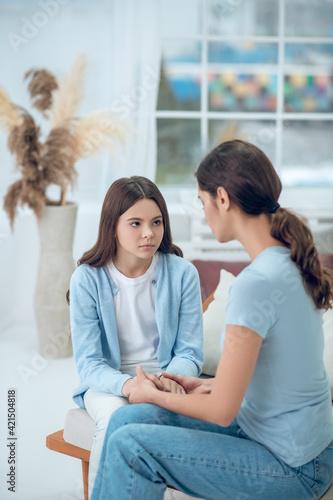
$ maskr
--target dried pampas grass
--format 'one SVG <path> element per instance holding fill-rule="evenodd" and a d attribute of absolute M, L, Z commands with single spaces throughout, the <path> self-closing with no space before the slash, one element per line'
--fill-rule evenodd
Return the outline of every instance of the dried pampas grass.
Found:
<path fill-rule="evenodd" d="M 74 135 L 76 139 L 76 155 L 78 159 L 98 153 L 103 148 L 107 149 L 110 155 L 115 159 L 115 147 L 117 142 L 124 146 L 126 136 L 130 127 L 116 117 L 116 113 L 111 111 L 101 111 L 92 113 L 76 121 L 74 131 Z"/>
<path fill-rule="evenodd" d="M 18 205 L 22 206 L 26 204 L 34 211 L 37 217 L 40 217 L 41 211 L 45 204 L 47 183 L 43 170 L 40 166 L 40 154 L 42 146 L 39 141 L 40 129 L 36 125 L 31 115 L 24 110 L 21 110 L 21 124 L 13 127 L 8 137 L 8 146 L 10 151 L 16 158 L 16 167 L 19 168 L 22 174 L 22 179 L 12 184 L 8 189 L 4 199 L 4 210 L 7 212 L 11 226 L 13 227 Z"/>
<path fill-rule="evenodd" d="M 17 212 L 18 205 L 22 206 L 26 204 L 33 210 L 38 218 L 41 216 L 41 213 L 46 201 L 45 193 L 46 185 L 37 180 L 21 179 L 12 184 L 8 189 L 6 194 L 4 197 L 4 202 L 3 206 L 9 218 L 11 227 L 13 228 L 14 222 Z"/>
<path fill-rule="evenodd" d="M 27 168 L 27 172 L 31 169 L 37 169 L 39 164 L 41 143 L 39 141 L 40 129 L 36 125 L 31 115 L 24 110 L 21 110 L 21 124 L 13 127 L 8 137 L 8 147 L 10 151 L 16 158 L 16 167 L 21 169 L 23 173 Z"/>
<path fill-rule="evenodd" d="M 50 184 L 55 184 L 60 186 L 63 188 L 69 184 L 73 185 L 74 179 L 76 175 L 75 167 L 76 157 L 75 153 L 76 147 L 76 140 L 70 129 L 67 127 L 57 127 L 59 128 L 52 129 L 46 140 L 44 145 L 40 163 L 45 173 L 45 177 L 49 185 Z"/>
<path fill-rule="evenodd" d="M 32 101 L 32 106 L 41 111 L 45 115 L 45 111 L 51 107 L 52 103 L 52 92 L 58 88 L 58 84 L 56 79 L 54 75 L 47 70 L 43 69 L 41 70 L 30 70 L 25 74 L 24 79 L 30 79 L 29 83 L 28 88 Z"/>
<path fill-rule="evenodd" d="M 129 126 L 117 118 L 117 114 L 111 110 L 95 112 L 82 118 L 76 116 L 83 96 L 84 74 L 86 63 L 85 57 L 82 53 L 77 59 L 68 74 L 59 84 L 53 74 L 44 69 L 27 71 L 24 78 L 29 80 L 28 89 L 35 108 L 51 119 L 52 128 L 43 144 L 40 140 L 40 129 L 27 111 L 13 103 L 5 90 L 0 87 L 0 125 L 8 134 L 8 148 L 15 157 L 16 165 L 23 178 L 15 182 L 9 187 L 4 198 L 4 207 L 13 228 L 18 206 L 27 204 L 39 218 L 45 204 L 65 205 L 68 186 L 73 185 L 77 175 L 74 164 L 81 158 L 97 153 L 102 149 L 106 149 L 114 158 L 116 144 L 124 145 Z M 49 200 L 46 195 L 47 187 L 52 184 L 61 186 L 61 199 L 57 202 Z"/>
<path fill-rule="evenodd" d="M 80 54 L 73 65 L 70 71 L 66 76 L 59 84 L 59 88 L 53 93 L 53 104 L 50 111 L 50 116 L 52 127 L 61 127 L 67 120 L 72 119 L 76 116 L 83 97 L 84 85 L 84 75 L 86 67 L 86 59 L 84 54 Z"/>
<path fill-rule="evenodd" d="M 21 124 L 22 120 L 20 112 L 17 106 L 12 102 L 8 93 L 0 85 L 0 128 L 4 128 L 5 132 L 9 132 L 15 127 Z"/>
<path fill-rule="evenodd" d="M 18 203 L 19 203 L 23 187 L 23 180 L 18 180 L 11 185 L 8 189 L 6 194 L 4 198 L 4 202 L 3 206 L 9 218 L 10 224 L 13 228 L 14 220 L 16 215 Z"/>
<path fill-rule="evenodd" d="M 37 178 L 35 181 L 31 180 L 23 180 L 23 187 L 20 200 L 21 205 L 27 204 L 35 213 L 38 218 L 40 218 L 43 209 L 46 203 L 46 195 L 45 193 L 46 189 L 46 185 L 45 181 L 40 182 Z"/>

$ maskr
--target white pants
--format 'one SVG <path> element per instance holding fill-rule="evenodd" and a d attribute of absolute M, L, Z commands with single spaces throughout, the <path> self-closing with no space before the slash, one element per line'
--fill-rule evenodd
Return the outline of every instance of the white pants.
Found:
<path fill-rule="evenodd" d="M 95 435 L 90 457 L 88 485 L 89 493 L 89 497 L 90 499 L 98 467 L 106 431 L 110 417 L 114 411 L 123 406 L 130 404 L 127 398 L 120 396 L 116 396 L 112 394 L 101 392 L 96 392 L 89 388 L 84 395 L 84 400 L 85 406 L 91 418 L 95 421 L 96 429 Z"/>

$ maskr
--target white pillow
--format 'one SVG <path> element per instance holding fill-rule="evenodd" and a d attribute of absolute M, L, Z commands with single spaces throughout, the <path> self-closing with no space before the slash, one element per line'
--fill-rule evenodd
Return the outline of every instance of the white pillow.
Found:
<path fill-rule="evenodd" d="M 220 275 L 220 280 L 214 294 L 214 300 L 209 304 L 208 308 L 203 315 L 203 343 L 204 363 L 202 373 L 207 375 L 214 376 L 221 356 L 221 348 L 220 343 L 221 333 L 225 325 L 225 315 L 229 289 L 236 277 L 222 268 Z"/>
<path fill-rule="evenodd" d="M 323 324 L 325 344 L 324 353 L 324 362 L 327 373 L 329 378 L 332 396 L 333 400 L 333 309 L 328 309 L 330 310 L 325 311 L 323 315 Z"/>
<path fill-rule="evenodd" d="M 221 351 L 220 341 L 221 333 L 225 325 L 225 315 L 229 289 L 235 279 L 234 275 L 222 269 L 220 273 L 220 280 L 214 294 L 214 298 L 203 315 L 203 343 L 204 363 L 202 373 L 206 375 L 214 376 L 220 359 Z M 323 313 L 323 324 L 325 344 L 324 353 L 324 362 L 329 378 L 332 396 L 333 399 L 333 309 L 329 309 Z"/>

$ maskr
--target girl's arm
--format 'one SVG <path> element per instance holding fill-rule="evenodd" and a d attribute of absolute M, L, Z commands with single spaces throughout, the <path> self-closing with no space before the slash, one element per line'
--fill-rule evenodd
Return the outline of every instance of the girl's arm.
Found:
<path fill-rule="evenodd" d="M 183 278 L 182 283 L 181 297 L 178 311 L 177 334 L 174 344 L 172 348 L 173 356 L 170 362 L 164 371 L 180 375 L 193 376 L 198 376 L 201 372 L 203 364 L 203 320 L 202 305 L 199 276 L 195 267 L 190 263 Z M 173 294 L 172 289 L 168 293 Z"/>
<path fill-rule="evenodd" d="M 150 381 L 146 379 L 141 368 L 137 367 L 137 376 L 138 382 L 129 395 L 130 403 L 151 403 L 183 415 L 223 426 L 229 426 L 238 413 L 240 407 L 255 368 L 263 338 L 252 330 L 242 326 L 227 325 L 226 330 L 224 347 L 210 394 L 188 394 L 184 395 L 167 393 L 157 390 Z"/>
<path fill-rule="evenodd" d="M 98 293 L 96 293 L 96 284 L 91 276 L 87 274 L 84 267 L 78 267 L 72 277 L 70 287 L 70 308 L 71 330 L 75 362 L 80 378 L 80 382 L 96 391 L 110 393 L 120 396 L 128 397 L 132 385 L 136 383 L 136 377 L 132 378 L 129 374 L 124 374 L 110 365 L 105 358 L 106 354 L 110 348 L 114 360 L 120 359 L 119 345 L 117 340 L 116 321 L 111 305 L 108 314 L 109 328 L 113 330 L 112 345 L 103 347 L 101 327 L 101 319 L 98 313 Z M 177 382 L 171 381 L 171 388 L 154 375 L 146 374 L 146 377 L 153 381 L 156 387 L 163 391 L 172 390 L 176 392 L 186 392 Z"/>
<path fill-rule="evenodd" d="M 81 383 L 92 388 L 94 391 L 98 391 L 110 393 L 121 396 L 123 384 L 131 377 L 111 367 L 107 362 L 103 348 L 101 328 L 101 320 L 98 314 L 97 308 L 98 295 L 96 291 L 96 285 L 92 277 L 87 274 L 82 265 L 76 269 L 72 277 L 70 288 L 70 308 L 71 330 L 74 356 L 77 369 Z M 117 347 L 117 340 L 114 343 L 114 351 Z M 115 359 L 117 354 L 112 354 Z M 113 299 L 110 294 L 110 301 Z"/>

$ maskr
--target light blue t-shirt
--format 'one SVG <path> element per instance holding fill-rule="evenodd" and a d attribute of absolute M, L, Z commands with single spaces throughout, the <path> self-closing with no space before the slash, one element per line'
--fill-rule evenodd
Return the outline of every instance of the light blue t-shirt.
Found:
<path fill-rule="evenodd" d="M 333 440 L 333 430 L 330 387 L 327 374 L 324 367 L 323 354 L 324 345 L 322 311 L 315 308 L 313 300 L 304 287 L 300 272 L 290 257 L 290 252 L 288 248 L 276 246 L 267 248 L 246 268 L 240 273 L 230 288 L 226 314 L 226 324 L 238 325 L 250 328 L 259 334 L 263 340 L 255 370 L 237 417 L 237 423 L 249 437 L 264 445 L 291 467 L 296 467 L 305 464 L 319 454 Z"/>

